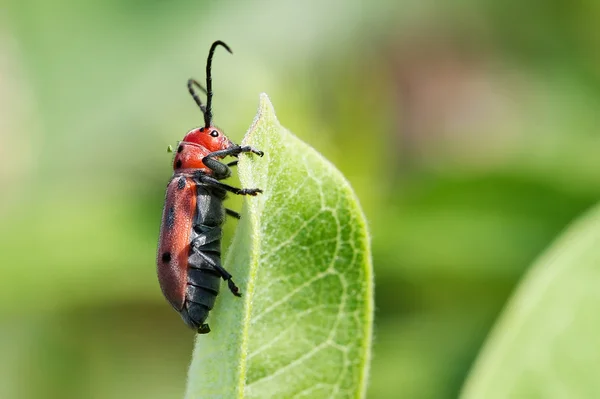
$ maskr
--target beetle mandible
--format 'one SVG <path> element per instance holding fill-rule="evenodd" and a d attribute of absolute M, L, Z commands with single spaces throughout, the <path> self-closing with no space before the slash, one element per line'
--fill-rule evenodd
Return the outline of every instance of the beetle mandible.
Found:
<path fill-rule="evenodd" d="M 222 203 L 228 192 L 240 195 L 256 195 L 263 191 L 257 188 L 237 188 L 220 182 L 231 175 L 231 166 L 235 166 L 237 161 L 224 164 L 219 160 L 227 156 L 237 157 L 242 153 L 252 153 L 262 156 L 263 152 L 248 146 L 236 145 L 225 136 L 221 130 L 212 124 L 212 89 L 211 68 L 212 60 L 216 47 L 221 46 L 231 53 L 230 49 L 223 41 L 215 41 L 210 48 L 206 66 L 206 90 L 195 79 L 189 79 L 187 85 L 189 92 L 204 116 L 204 126 L 190 130 L 178 145 L 173 162 L 174 173 L 167 186 L 159 237 L 157 257 L 157 272 L 161 290 L 168 301 L 180 314 L 186 324 L 201 334 L 210 332 L 210 328 L 205 322 L 219 292 L 220 278 L 227 281 L 229 289 L 236 297 L 241 295 L 230 274 L 221 264 L 221 227 L 227 214 L 239 220 L 240 216 L 237 212 L 224 208 Z M 205 107 L 193 87 L 206 92 L 207 102 Z"/>

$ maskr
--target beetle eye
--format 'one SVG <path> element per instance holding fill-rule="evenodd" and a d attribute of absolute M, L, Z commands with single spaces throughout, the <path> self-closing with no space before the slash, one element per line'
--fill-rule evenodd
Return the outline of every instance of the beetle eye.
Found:
<path fill-rule="evenodd" d="M 215 130 L 212 130 L 210 134 L 213 137 L 218 137 L 219 133 Z"/>

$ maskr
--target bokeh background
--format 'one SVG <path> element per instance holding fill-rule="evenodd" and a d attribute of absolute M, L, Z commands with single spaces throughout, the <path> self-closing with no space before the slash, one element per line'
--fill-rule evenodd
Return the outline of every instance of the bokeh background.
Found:
<path fill-rule="evenodd" d="M 233 48 L 233 57 L 219 48 L 214 62 L 215 120 L 235 141 L 240 141 L 255 115 L 259 92 L 268 93 L 283 124 L 332 160 L 354 185 L 370 223 L 376 279 L 376 326 L 369 398 L 455 398 L 482 344 L 508 297 L 531 262 L 569 222 L 598 200 L 600 192 L 600 116 L 599 2 L 466 0 L 455 2 L 424 0 L 263 0 L 245 1 L 3 0 L 0 7 L 0 398 L 181 398 L 194 337 L 162 298 L 155 277 L 154 257 L 165 185 L 171 173 L 171 157 L 164 150 L 203 120 L 184 87 L 188 76 L 203 80 L 206 55 L 211 42 L 221 38 Z M 228 238 L 235 224 L 228 222 Z"/>

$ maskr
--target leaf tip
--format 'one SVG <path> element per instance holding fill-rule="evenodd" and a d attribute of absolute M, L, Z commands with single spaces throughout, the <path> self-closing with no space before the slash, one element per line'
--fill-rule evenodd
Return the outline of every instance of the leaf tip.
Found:
<path fill-rule="evenodd" d="M 251 137 L 261 123 L 279 124 L 275 112 L 274 108 L 270 100 L 268 95 L 265 93 L 261 93 L 259 97 L 259 104 L 257 112 L 251 125 L 242 141 L 242 145 L 248 144 L 251 139 Z"/>
<path fill-rule="evenodd" d="M 273 106 L 268 95 L 265 93 L 261 93 L 259 96 L 259 114 L 260 114 L 266 111 L 274 112 Z"/>

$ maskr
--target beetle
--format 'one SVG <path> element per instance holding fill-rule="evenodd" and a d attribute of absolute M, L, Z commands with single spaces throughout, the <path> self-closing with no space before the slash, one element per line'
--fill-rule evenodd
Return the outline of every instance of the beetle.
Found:
<path fill-rule="evenodd" d="M 231 175 L 231 167 L 237 165 L 237 160 L 226 164 L 219 161 L 226 156 L 238 157 L 241 153 L 252 153 L 262 156 L 262 152 L 251 147 L 234 144 L 221 130 L 212 124 L 212 89 L 211 66 L 215 49 L 220 45 L 232 54 L 229 47 L 223 41 L 215 41 L 210 48 L 206 66 L 206 90 L 195 79 L 189 79 L 187 85 L 189 92 L 204 116 L 204 126 L 190 130 L 178 144 L 173 161 L 174 172 L 167 186 L 156 259 L 159 284 L 166 299 L 181 316 L 186 324 L 201 334 L 210 332 L 210 327 L 205 322 L 218 294 L 221 278 L 226 281 L 231 292 L 238 297 L 242 295 L 233 281 L 232 276 L 221 264 L 221 245 L 222 227 L 226 215 L 239 219 L 240 215 L 234 211 L 224 208 L 223 203 L 227 193 L 255 196 L 263 191 L 257 188 L 237 188 L 220 182 Z M 207 102 L 205 107 L 193 87 L 199 88 L 207 95 Z"/>

